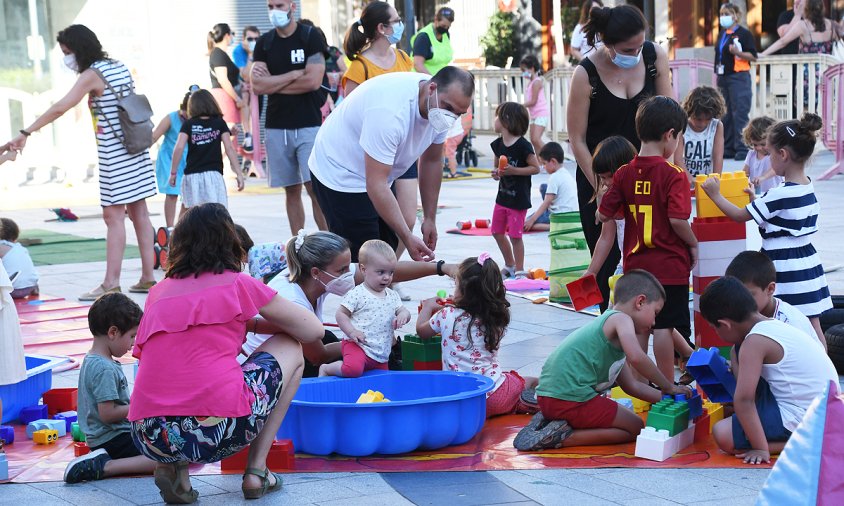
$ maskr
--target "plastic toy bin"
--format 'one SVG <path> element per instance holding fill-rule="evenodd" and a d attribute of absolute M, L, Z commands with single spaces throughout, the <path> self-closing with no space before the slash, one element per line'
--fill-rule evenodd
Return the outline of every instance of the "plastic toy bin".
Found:
<path fill-rule="evenodd" d="M 552 214 L 550 218 L 550 231 L 548 235 L 551 247 L 550 268 L 548 272 L 550 287 L 550 301 L 555 302 L 571 303 L 571 299 L 565 285 L 579 279 L 590 263 L 591 255 L 587 245 L 580 221 L 580 216 L 578 212 Z"/>
<path fill-rule="evenodd" d="M 2 424 L 17 419 L 22 408 L 38 404 L 42 394 L 52 388 L 52 369 L 68 361 L 68 358 L 36 355 L 25 355 L 25 363 L 27 371 L 27 379 L 14 384 L 0 385 L 0 398 L 3 404 L 3 411 Z"/>
<path fill-rule="evenodd" d="M 428 450 L 466 443 L 482 429 L 486 416 L 486 392 L 492 390 L 494 383 L 488 378 L 477 374 L 444 371 L 382 372 L 367 373 L 359 378 L 312 378 L 303 380 L 278 433 L 278 439 L 292 439 L 297 451 L 319 455 L 335 453 L 348 456 L 365 456 L 375 454 L 401 454 L 419 449 Z M 365 404 L 355 404 L 359 395 L 370 389 L 382 392 L 391 402 Z"/>

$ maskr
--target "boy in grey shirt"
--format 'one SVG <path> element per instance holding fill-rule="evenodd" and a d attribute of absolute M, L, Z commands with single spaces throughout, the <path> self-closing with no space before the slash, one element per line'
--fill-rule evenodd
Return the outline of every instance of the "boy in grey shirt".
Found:
<path fill-rule="evenodd" d="M 84 360 L 80 371 L 78 393 L 78 421 L 92 452 L 75 459 L 68 464 L 64 476 L 65 483 L 74 483 L 125 474 L 152 474 L 157 463 L 141 455 L 135 446 L 130 435 L 131 424 L 127 419 L 130 398 L 127 381 L 120 364 L 113 359 L 122 356 L 132 347 L 142 313 L 141 308 L 127 296 L 120 293 L 108 293 L 97 299 L 91 307 L 88 314 L 89 328 L 93 336 L 93 345 Z"/>

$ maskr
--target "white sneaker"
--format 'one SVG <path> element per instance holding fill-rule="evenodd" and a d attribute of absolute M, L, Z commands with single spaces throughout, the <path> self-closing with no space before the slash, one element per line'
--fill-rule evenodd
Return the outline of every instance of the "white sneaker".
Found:
<path fill-rule="evenodd" d="M 411 300 L 411 296 L 404 292 L 403 288 L 402 288 L 401 284 L 397 283 L 395 283 L 391 285 L 391 287 L 399 296 L 402 301 L 409 301 Z"/>
<path fill-rule="evenodd" d="M 501 274 L 503 279 L 507 279 L 516 277 L 515 276 L 515 266 L 507 266 L 505 265 L 501 270 Z"/>

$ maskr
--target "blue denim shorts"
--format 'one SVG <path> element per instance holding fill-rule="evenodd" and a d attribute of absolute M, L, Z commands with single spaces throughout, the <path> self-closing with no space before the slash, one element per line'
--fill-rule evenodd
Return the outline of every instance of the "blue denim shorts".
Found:
<path fill-rule="evenodd" d="M 777 403 L 766 380 L 760 377 L 756 392 L 756 397 L 755 401 L 757 412 L 762 425 L 765 436 L 768 441 L 786 441 L 790 437 L 791 432 L 784 428 L 780 411 Z M 732 415 L 732 433 L 735 450 L 749 449 L 753 448 L 752 447 L 740 423 L 737 415 Z"/>
<path fill-rule="evenodd" d="M 217 462 L 246 448 L 263 428 L 266 418 L 276 406 L 282 387 L 282 370 L 275 358 L 270 353 L 260 352 L 251 356 L 241 366 L 246 385 L 253 392 L 255 399 L 252 405 L 252 413 L 241 417 L 225 418 L 206 416 L 172 416 L 154 417 L 133 421 L 131 433 L 134 444 L 143 455 L 157 462 L 170 463 L 185 461 L 200 463 Z"/>

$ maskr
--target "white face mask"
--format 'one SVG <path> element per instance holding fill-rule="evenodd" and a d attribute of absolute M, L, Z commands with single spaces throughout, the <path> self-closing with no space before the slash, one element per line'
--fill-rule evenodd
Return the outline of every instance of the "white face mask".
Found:
<path fill-rule="evenodd" d="M 248 44 L 248 48 L 249 52 L 254 52 L 256 45 L 256 41 L 249 41 Z"/>
<path fill-rule="evenodd" d="M 354 275 L 351 271 L 345 273 L 338 276 L 333 276 L 325 271 L 321 271 L 334 279 L 324 284 L 319 278 L 315 278 L 324 286 L 327 293 L 330 293 L 335 295 L 342 296 L 349 292 L 355 286 Z"/>
<path fill-rule="evenodd" d="M 290 19 L 289 12 L 278 9 L 273 9 L 269 11 L 269 17 L 270 21 L 275 28 L 283 29 L 290 23 Z"/>
<path fill-rule="evenodd" d="M 436 103 L 436 107 L 431 108 L 431 95 L 428 96 L 427 107 L 428 105 L 428 121 L 436 133 L 441 133 L 449 131 L 458 118 L 456 114 L 450 111 L 439 108 L 438 92 L 435 88 L 434 93 Z"/>
<path fill-rule="evenodd" d="M 78 72 L 79 67 L 74 54 L 71 54 L 64 55 L 63 62 L 69 69 L 73 71 Z"/>

